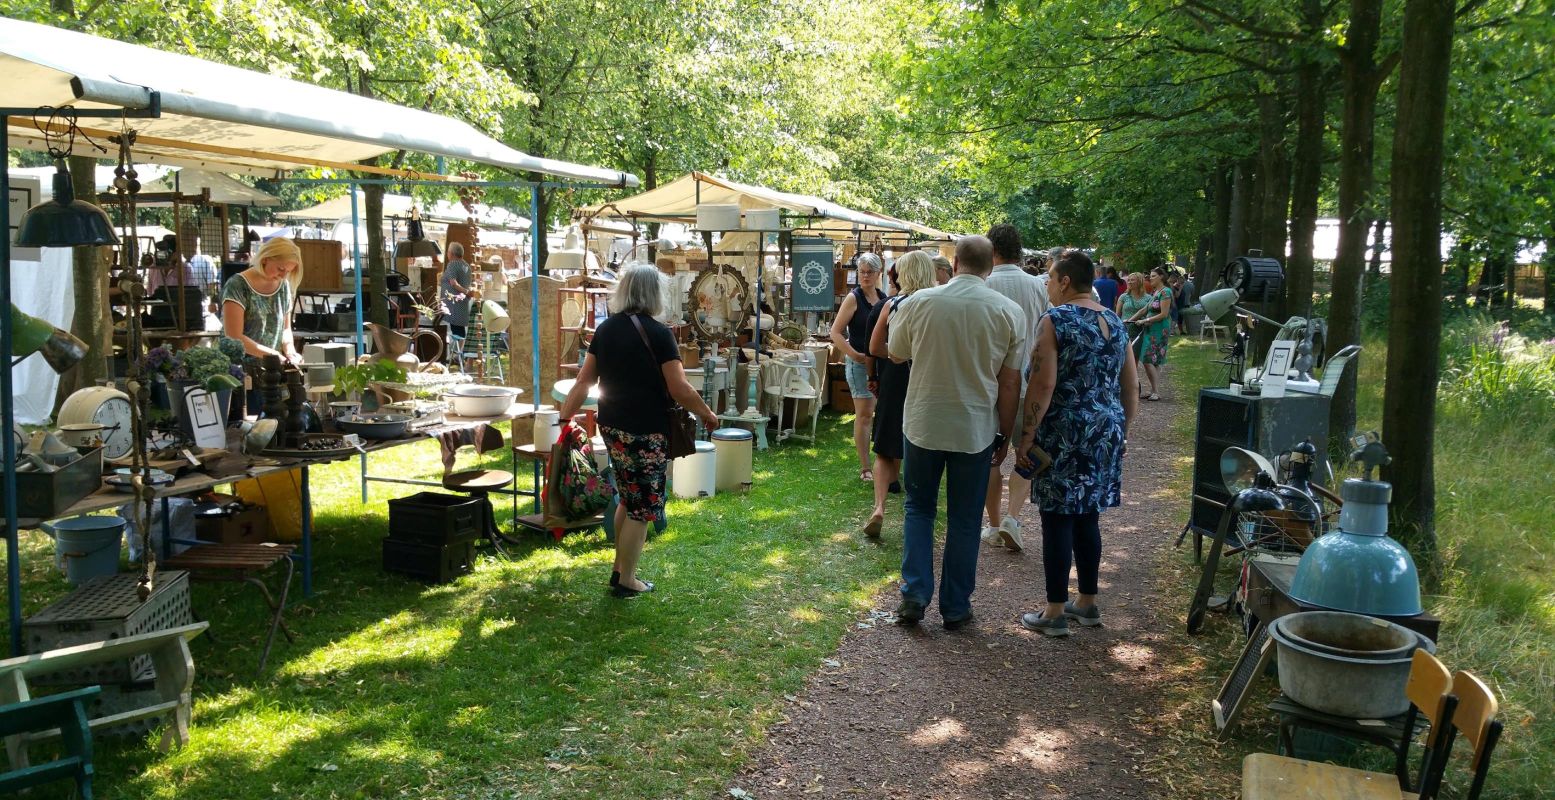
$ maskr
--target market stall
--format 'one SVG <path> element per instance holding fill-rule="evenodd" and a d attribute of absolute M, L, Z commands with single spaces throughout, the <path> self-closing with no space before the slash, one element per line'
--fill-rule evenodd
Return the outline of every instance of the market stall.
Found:
<path fill-rule="evenodd" d="M 0 130 L 0 153 L 12 146 L 48 151 L 57 156 L 91 153 L 87 137 L 119 145 L 121 172 L 115 172 L 116 195 L 132 211 L 141 188 L 132 167 L 141 161 L 274 178 L 292 170 L 323 167 L 346 175 L 363 174 L 375 177 L 342 179 L 345 183 L 424 181 L 456 185 L 462 181 L 359 163 L 385 153 L 407 150 L 595 185 L 632 187 L 638 179 L 626 173 L 530 156 L 491 139 L 462 121 L 282 78 L 69 31 L 0 18 L 0 70 L 9 77 L 0 95 L 5 124 Z M 125 453 L 134 460 L 128 480 L 135 503 L 148 510 L 165 492 L 146 460 L 150 442 L 140 417 L 147 391 L 134 383 L 139 367 L 131 367 L 131 396 L 110 387 L 93 387 L 96 409 L 111 408 L 133 434 Z M 7 587 L 13 652 L 21 652 L 21 611 L 19 557 L 18 443 L 9 434 L 4 440 L 4 500 L 7 544 Z M 0 393 L 12 394 L 11 361 L 44 346 L 12 332 L 12 236 L 6 236 L 0 252 L 0 354 L 6 361 Z M 48 500 L 63 508 L 101 489 L 101 473 L 79 467 L 61 468 L 88 478 L 63 495 L 49 480 Z M 112 243 L 106 224 L 101 238 L 40 237 L 44 252 L 63 246 Z M 133 366 L 145 350 L 137 326 L 131 326 L 128 359 Z M 306 486 L 307 466 L 320 460 L 305 451 L 291 454 Z M 312 590 L 306 568 L 311 558 L 307 537 L 298 556 L 304 565 L 304 592 Z M 529 188 L 534 207 L 544 183 L 500 181 Z M 130 237 L 125 264 L 139 264 L 137 248 Z M 3 426 L 9 432 L 14 422 L 12 404 L 5 406 Z M 14 231 L 9 203 L 1 213 L 7 231 Z M 360 321 L 361 269 L 353 287 Z M 33 322 L 69 328 L 67 317 Z M 55 370 L 69 370 L 70 360 L 49 358 Z M 537 398 L 539 381 L 537 352 L 531 374 Z M 143 580 L 149 585 L 155 574 L 148 569 Z"/>

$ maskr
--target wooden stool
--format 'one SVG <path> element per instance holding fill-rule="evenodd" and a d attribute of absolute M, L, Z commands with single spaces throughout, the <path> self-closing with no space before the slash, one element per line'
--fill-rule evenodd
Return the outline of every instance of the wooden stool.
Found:
<path fill-rule="evenodd" d="M 263 673 L 277 631 L 282 632 L 289 643 L 295 643 L 295 638 L 285 625 L 283 616 L 294 571 L 291 555 L 295 549 L 294 545 L 269 543 L 247 544 L 212 543 L 195 545 L 176 555 L 161 561 L 160 568 L 188 570 L 192 580 L 244 582 L 256 587 L 273 613 L 257 670 Z M 259 576 L 279 563 L 284 563 L 286 571 L 276 600 Z"/>
<path fill-rule="evenodd" d="M 442 480 L 442 487 L 450 491 L 464 493 L 483 501 L 484 514 L 483 534 L 501 551 L 499 531 L 495 522 L 495 512 L 489 498 L 489 492 L 506 487 L 514 482 L 515 478 L 514 474 L 505 470 L 485 469 L 472 469 L 446 474 Z"/>

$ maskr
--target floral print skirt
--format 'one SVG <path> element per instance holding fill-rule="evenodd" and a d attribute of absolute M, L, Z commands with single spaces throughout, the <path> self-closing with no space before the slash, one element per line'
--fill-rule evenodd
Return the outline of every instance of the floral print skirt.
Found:
<path fill-rule="evenodd" d="M 619 500 L 631 520 L 653 522 L 664 518 L 666 474 L 669 465 L 667 437 L 663 434 L 635 434 L 604 426 L 599 426 L 614 471 Z"/>

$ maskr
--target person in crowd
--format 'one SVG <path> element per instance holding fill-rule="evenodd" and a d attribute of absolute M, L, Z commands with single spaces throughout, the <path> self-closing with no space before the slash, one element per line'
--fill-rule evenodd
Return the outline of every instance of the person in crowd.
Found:
<path fill-rule="evenodd" d="M 221 290 L 223 335 L 240 343 L 247 357 L 256 360 L 267 355 L 277 355 L 294 363 L 301 363 L 302 358 L 295 345 L 292 335 L 291 311 L 298 286 L 302 280 L 301 251 L 290 238 L 278 237 L 265 242 L 252 256 L 250 267 L 228 279 Z"/>
<path fill-rule="evenodd" d="M 1028 343 L 1023 352 L 1020 387 L 1023 396 L 1024 379 L 1030 353 L 1029 343 L 1034 342 L 1037 324 L 1050 307 L 1046 283 L 1017 267 L 1022 249 L 1018 229 L 1007 223 L 1000 223 L 989 229 L 987 237 L 992 244 L 994 265 L 986 281 L 988 287 L 1016 303 L 1023 311 L 1022 341 Z M 1024 548 L 1019 513 L 1024 507 L 1031 486 L 1028 480 L 1012 472 L 1008 479 L 1008 508 L 1004 503 L 1003 491 L 1006 481 L 1002 473 L 1002 463 L 996 460 L 991 467 L 985 502 L 988 524 L 982 530 L 981 540 L 988 543 L 1002 543 L 1005 547 L 1018 552 Z M 1020 431 L 1021 417 L 1018 402 L 1012 432 Z"/>
<path fill-rule="evenodd" d="M 1120 290 L 1118 285 L 1110 275 L 1115 274 L 1115 270 L 1108 269 L 1105 274 L 1099 274 L 1093 282 L 1093 287 L 1097 301 L 1104 309 L 1114 309 Z"/>
<path fill-rule="evenodd" d="M 1068 636 L 1070 619 L 1085 627 L 1101 625 L 1101 612 L 1096 602 L 1101 554 L 1099 512 L 1120 505 L 1122 467 L 1127 431 L 1137 406 L 1137 371 L 1119 316 L 1092 300 L 1093 263 L 1082 251 L 1070 250 L 1060 257 L 1048 285 L 1054 306 L 1039 324 L 1016 464 L 1023 470 L 1034 470 L 1033 445 L 1040 446 L 1052 463 L 1034 477 L 1031 500 L 1040 510 L 1047 607 L 1021 616 L 1022 626 L 1049 636 Z M 1069 576 L 1072 565 L 1077 573 L 1079 594 L 1076 602 L 1069 602 Z"/>
<path fill-rule="evenodd" d="M 1020 369 L 1026 361 L 1024 312 L 1012 301 L 985 285 L 992 266 L 993 245 L 983 236 L 969 236 L 956 242 L 955 276 L 945 286 L 919 291 L 891 313 L 887 342 L 891 358 L 913 364 L 904 407 L 904 453 L 902 482 L 906 493 L 901 598 L 896 617 L 901 624 L 918 624 L 934 594 L 934 528 L 942 474 L 947 484 L 947 526 L 938 606 L 946 629 L 955 630 L 973 621 L 971 604 L 979 546 L 979 525 L 991 464 L 1004 460 L 1019 395 Z"/>
<path fill-rule="evenodd" d="M 163 299 L 173 300 L 181 287 L 198 288 L 202 286 L 187 260 L 180 253 L 176 236 L 168 234 L 154 244 L 152 261 L 147 267 L 145 273 L 145 289 L 148 297 L 159 296 Z"/>
<path fill-rule="evenodd" d="M 1136 362 L 1139 360 L 1142 329 L 1139 323 L 1131 321 L 1137 314 L 1147 308 L 1149 301 L 1149 294 L 1146 290 L 1146 274 L 1141 272 L 1127 274 L 1126 283 L 1126 290 L 1117 300 L 1113 311 L 1125 321 L 1124 326 Z"/>
<path fill-rule="evenodd" d="M 1116 268 L 1109 267 L 1106 271 L 1106 277 L 1111 280 L 1116 288 L 1115 300 L 1117 295 L 1121 295 L 1126 289 L 1126 283 Z M 1108 309 L 1113 308 L 1113 304 L 1104 304 Z"/>
<path fill-rule="evenodd" d="M 654 589 L 653 583 L 641 579 L 637 573 L 649 523 L 663 518 L 668 457 L 669 412 L 675 403 L 693 412 L 709 430 L 717 427 L 717 418 L 685 376 L 674 334 L 655 318 L 663 313 L 665 291 L 663 275 L 651 264 L 626 267 L 609 302 L 610 316 L 597 328 L 575 383 L 558 412 L 564 421 L 578 414 L 596 381 L 601 387 L 597 420 L 614 472 L 619 501 L 615 514 L 615 559 L 609 586 L 613 597 L 629 598 Z"/>
<path fill-rule="evenodd" d="M 872 436 L 874 459 L 874 507 L 863 532 L 870 537 L 878 537 L 882 531 L 886 497 L 892 491 L 899 491 L 900 468 L 903 455 L 903 415 L 912 362 L 895 363 L 891 358 L 887 347 L 890 319 L 893 312 L 907 298 L 919 291 L 936 286 L 934 262 L 924 251 L 911 251 L 896 262 L 896 293 L 876 309 L 877 320 L 871 331 L 869 350 L 874 390 L 877 399 Z"/>
<path fill-rule="evenodd" d="M 1166 363 L 1172 303 L 1172 290 L 1166 285 L 1167 275 L 1164 267 L 1156 267 L 1149 274 L 1149 295 L 1145 306 L 1130 316 L 1127 321 L 1137 323 L 1140 329 L 1139 353 L 1144 372 L 1149 383 L 1149 392 L 1145 399 L 1159 401 L 1159 369 Z"/>
<path fill-rule="evenodd" d="M 842 351 L 845 357 L 845 373 L 854 408 L 853 438 L 860 469 L 860 480 L 873 482 L 869 446 L 876 401 L 868 386 L 868 373 L 866 367 L 868 344 L 868 322 L 871 310 L 885 299 L 885 295 L 878 287 L 882 271 L 882 260 L 875 253 L 862 253 L 856 260 L 857 285 L 843 300 L 835 317 L 830 333 L 833 345 Z"/>
<path fill-rule="evenodd" d="M 935 269 L 935 281 L 937 285 L 943 285 L 949 282 L 953 274 L 953 265 L 949 258 L 939 253 L 934 253 L 931 257 L 932 262 Z"/>
<path fill-rule="evenodd" d="M 1186 272 L 1183 276 L 1174 301 L 1178 303 L 1178 307 L 1182 314 L 1180 330 L 1184 334 L 1188 334 L 1186 314 L 1187 309 L 1198 302 L 1195 282 L 1191 272 Z"/>
<path fill-rule="evenodd" d="M 1183 330 L 1183 323 L 1182 312 L 1184 308 L 1181 288 L 1183 279 L 1180 270 L 1169 270 L 1167 286 L 1172 290 L 1171 331 L 1181 334 Z"/>
<path fill-rule="evenodd" d="M 453 242 L 448 245 L 448 261 L 439 279 L 440 301 L 447 310 L 446 319 L 451 335 L 463 338 L 466 334 L 471 304 L 472 285 L 472 273 L 470 265 L 464 260 L 464 246 L 458 242 Z"/>

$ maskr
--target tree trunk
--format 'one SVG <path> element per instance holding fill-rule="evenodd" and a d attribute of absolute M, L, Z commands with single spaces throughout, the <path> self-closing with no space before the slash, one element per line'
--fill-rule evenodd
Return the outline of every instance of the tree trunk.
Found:
<path fill-rule="evenodd" d="M 1543 273 L 1543 315 L 1555 317 L 1555 234 L 1545 239 L 1545 251 L 1541 260 L 1541 269 Z"/>
<path fill-rule="evenodd" d="M 1260 244 L 1266 256 L 1277 259 L 1283 264 L 1287 259 L 1288 225 L 1291 195 L 1291 166 L 1287 140 L 1286 111 L 1282 95 L 1270 93 L 1258 96 L 1260 124 L 1260 173 L 1264 175 L 1261 220 Z M 1279 311 L 1274 316 L 1281 319 L 1286 315 L 1288 290 L 1282 286 L 1282 294 L 1271 305 Z"/>
<path fill-rule="evenodd" d="M 1508 305 L 1508 285 L 1512 278 L 1515 265 L 1516 240 L 1503 237 L 1495 239 L 1488 245 L 1480 280 L 1481 293 L 1485 299 L 1486 306 L 1491 312 Z"/>
<path fill-rule="evenodd" d="M 1380 75 L 1374 56 L 1381 24 L 1382 0 L 1352 0 L 1349 27 L 1342 56 L 1344 104 L 1338 188 L 1339 236 L 1336 257 L 1333 264 L 1328 346 L 1330 353 L 1360 341 L 1361 306 L 1364 252 L 1369 224 L 1367 206 L 1372 188 L 1375 110 Z M 1357 370 L 1348 370 L 1331 401 L 1329 434 L 1331 443 L 1346 442 L 1356 423 L 1355 399 Z"/>
<path fill-rule="evenodd" d="M 1232 259 L 1245 254 L 1248 244 L 1246 229 L 1252 198 L 1252 189 L 1251 162 L 1244 160 L 1235 166 L 1232 178 L 1225 257 L 1218 266 L 1222 267 Z"/>
<path fill-rule="evenodd" d="M 1209 263 L 1199 274 L 1196 283 L 1201 294 L 1215 288 L 1212 284 L 1212 275 L 1217 274 L 1230 260 L 1230 237 L 1233 197 L 1233 168 L 1222 164 L 1215 172 L 1212 182 L 1214 204 Z"/>
<path fill-rule="evenodd" d="M 56 414 L 66 398 L 77 390 L 95 385 L 97 380 L 111 376 L 109 357 L 112 351 L 112 327 L 105 301 L 108 281 L 108 270 L 104 267 L 107 248 L 78 247 L 73 250 L 72 273 L 74 308 L 69 331 L 88 345 L 87 355 L 75 368 L 62 374 L 57 387 L 54 409 Z M 87 156 L 72 156 L 67 160 L 76 197 L 96 203 L 95 171 L 97 159 Z"/>
<path fill-rule="evenodd" d="M 1314 281 L 1314 240 L 1322 178 L 1326 91 L 1322 65 L 1316 59 L 1306 58 L 1299 69 L 1297 91 L 1297 132 L 1294 153 L 1290 230 L 1290 254 L 1286 268 L 1286 309 L 1291 315 L 1308 316 L 1311 311 Z M 1314 38 L 1319 35 L 1323 18 L 1321 0 L 1303 0 L 1304 26 Z"/>
<path fill-rule="evenodd" d="M 1250 191 L 1248 198 L 1248 208 L 1244 224 L 1244 250 L 1264 250 L 1262 239 L 1264 233 L 1263 222 L 1264 200 L 1268 185 L 1267 176 L 1259 163 L 1260 159 L 1256 157 L 1249 160 L 1251 176 Z"/>
<path fill-rule="evenodd" d="M 1370 250 L 1370 259 L 1368 267 L 1368 280 L 1373 283 L 1381 279 L 1381 272 L 1382 254 L 1386 247 L 1385 235 L 1388 222 L 1385 217 L 1380 217 L 1374 221 Z"/>
<path fill-rule="evenodd" d="M 380 325 L 394 326 L 389 314 L 387 271 L 384 255 L 383 228 L 383 200 L 386 187 L 382 184 L 365 184 L 363 188 L 363 224 L 366 230 L 368 292 L 373 299 L 363 318 Z"/>
<path fill-rule="evenodd" d="M 1469 265 L 1471 254 L 1471 247 L 1466 239 L 1460 238 L 1454 244 L 1452 259 L 1452 266 L 1450 270 L 1451 283 L 1446 287 L 1446 291 L 1453 296 L 1453 304 L 1460 307 L 1466 305 L 1469 291 L 1468 287 Z"/>
<path fill-rule="evenodd" d="M 1382 430 L 1393 462 L 1383 473 L 1393 487 L 1390 529 L 1396 538 L 1410 548 L 1428 586 L 1435 586 L 1441 572 L 1434 526 L 1434 419 L 1438 382 L 1442 313 L 1440 299 L 1442 274 L 1440 250 L 1444 125 L 1451 69 L 1450 63 L 1455 17 L 1454 0 L 1406 0 L 1393 155 L 1392 210 L 1394 225 L 1388 356 Z"/>

